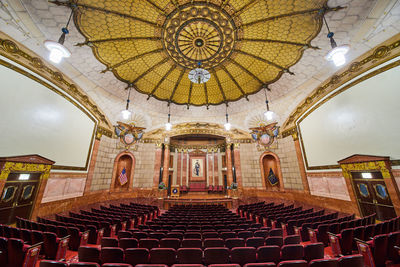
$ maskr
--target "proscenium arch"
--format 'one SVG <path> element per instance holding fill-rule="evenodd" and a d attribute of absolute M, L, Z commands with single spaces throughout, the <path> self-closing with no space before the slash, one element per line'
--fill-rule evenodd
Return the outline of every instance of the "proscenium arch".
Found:
<path fill-rule="evenodd" d="M 121 157 L 126 156 L 130 157 L 132 161 L 132 163 L 129 177 L 128 178 L 128 189 L 130 192 L 133 188 L 133 180 L 136 162 L 136 158 L 135 158 L 134 154 L 128 151 L 121 151 L 115 158 L 113 168 L 112 178 L 110 186 L 110 191 L 118 191 L 122 190 L 119 188 L 118 190 L 115 186 L 115 183 L 117 179 L 117 176 L 119 176 L 118 171 L 118 164 Z"/>
<path fill-rule="evenodd" d="M 284 190 L 284 186 L 282 173 L 280 160 L 277 154 L 274 153 L 270 151 L 266 151 L 261 155 L 259 160 L 261 173 L 262 181 L 263 188 L 267 189 L 268 188 L 274 188 L 270 186 L 267 187 L 267 183 L 266 178 L 264 167 L 263 160 L 266 156 L 272 156 L 274 159 L 276 163 L 277 169 L 277 173 L 275 173 L 279 181 L 279 191 L 283 191 Z"/>

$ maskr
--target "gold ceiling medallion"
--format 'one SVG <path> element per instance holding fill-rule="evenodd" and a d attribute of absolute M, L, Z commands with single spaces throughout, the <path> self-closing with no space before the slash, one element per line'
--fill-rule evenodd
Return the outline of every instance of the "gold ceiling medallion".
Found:
<path fill-rule="evenodd" d="M 275 0 L 271 1 L 251 0 L 169 0 L 162 1 L 146 0 L 69 0 L 68 2 L 50 1 L 55 4 L 68 6 L 74 9 L 74 22 L 78 30 L 85 38 L 85 42 L 77 44 L 90 46 L 96 58 L 106 66 L 102 73 L 112 71 L 116 78 L 132 86 L 139 92 L 163 101 L 176 104 L 202 106 L 216 105 L 239 100 L 257 92 L 267 85 L 279 80 L 284 73 L 294 74 L 288 69 L 300 60 L 305 49 L 319 49 L 310 44 L 320 31 L 322 24 L 322 17 L 326 12 L 341 9 L 327 7 L 327 0 Z M 206 82 L 195 83 L 188 79 L 189 72 L 199 65 L 212 77 Z"/>
<path fill-rule="evenodd" d="M 218 6 L 208 3 L 198 2 L 200 3 L 188 4 L 176 9 L 169 15 L 163 26 L 162 37 L 164 47 L 170 57 L 178 64 L 184 68 L 192 69 L 197 67 L 200 61 L 203 68 L 208 69 L 216 67 L 228 57 L 232 53 L 238 32 L 235 31 L 236 27 L 235 23 L 227 12 Z"/>

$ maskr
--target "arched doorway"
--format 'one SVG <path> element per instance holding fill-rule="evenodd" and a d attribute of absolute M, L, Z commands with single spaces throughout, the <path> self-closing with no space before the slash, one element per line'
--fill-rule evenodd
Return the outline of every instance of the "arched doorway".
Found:
<path fill-rule="evenodd" d="M 133 154 L 129 152 L 124 151 L 117 155 L 114 162 L 113 174 L 110 189 L 112 191 L 127 191 L 131 189 L 132 189 L 132 184 L 134 172 L 135 164 L 135 158 Z M 126 182 L 122 184 L 121 183 L 119 178 L 124 169 L 125 169 L 125 174 L 127 178 Z"/>
<path fill-rule="evenodd" d="M 260 160 L 260 166 L 262 177 L 262 183 L 264 187 L 268 190 L 283 190 L 283 181 L 280 161 L 278 156 L 275 153 L 271 152 L 265 152 L 261 155 Z M 277 180 L 277 184 L 275 185 L 269 181 L 268 176 L 273 173 L 276 176 Z"/>

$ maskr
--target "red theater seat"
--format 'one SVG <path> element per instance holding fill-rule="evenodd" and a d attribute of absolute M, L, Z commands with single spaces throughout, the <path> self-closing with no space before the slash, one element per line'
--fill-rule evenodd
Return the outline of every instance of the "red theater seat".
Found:
<path fill-rule="evenodd" d="M 118 239 L 109 237 L 103 237 L 101 240 L 101 247 L 118 247 Z"/>
<path fill-rule="evenodd" d="M 122 248 L 110 247 L 104 247 L 101 249 L 100 258 L 102 263 L 123 263 L 124 261 L 124 251 Z"/>
<path fill-rule="evenodd" d="M 138 246 L 138 240 L 134 238 L 122 238 L 120 239 L 119 240 L 119 247 L 125 250 L 129 248 L 137 248 Z"/>
<path fill-rule="evenodd" d="M 39 267 L 68 267 L 68 264 L 64 262 L 48 260 L 42 260 L 39 265 Z"/>
<path fill-rule="evenodd" d="M 308 244 L 304 246 L 304 260 L 308 261 L 309 262 L 315 259 L 323 259 L 324 257 L 324 244 L 322 243 L 314 243 L 312 244 Z"/>
<path fill-rule="evenodd" d="M 276 265 L 277 264 L 270 262 L 266 262 L 268 263 L 249 263 L 244 265 L 244 267 L 275 267 Z"/>
<path fill-rule="evenodd" d="M 206 265 L 215 264 L 224 264 L 229 263 L 230 256 L 230 252 L 228 248 L 222 247 L 212 247 L 208 248 L 204 248 L 204 262 Z"/>
<path fill-rule="evenodd" d="M 175 249 L 171 248 L 154 248 L 150 250 L 150 263 L 153 264 L 165 264 L 170 266 L 174 264 L 176 260 L 176 253 Z"/>
<path fill-rule="evenodd" d="M 280 260 L 280 247 L 278 246 L 262 246 L 257 249 L 258 262 L 273 262 L 277 264 Z"/>
<path fill-rule="evenodd" d="M 284 245 L 281 249 L 281 260 L 285 261 L 292 260 L 299 260 L 303 259 L 304 255 L 304 249 L 302 245 L 298 244 L 294 244 L 290 245 Z"/>
<path fill-rule="evenodd" d="M 338 261 L 338 267 L 364 267 L 364 263 L 363 256 L 361 255 L 350 255 L 348 256 L 344 256 L 339 258 Z"/>
<path fill-rule="evenodd" d="M 306 261 L 302 260 L 295 260 L 291 261 L 283 261 L 278 264 L 278 267 L 308 267 L 308 265 Z"/>
<path fill-rule="evenodd" d="M 235 247 L 244 247 L 245 245 L 245 240 L 241 238 L 229 238 L 225 240 L 225 246 L 229 248 L 230 249 L 234 248 Z"/>
<path fill-rule="evenodd" d="M 159 240 L 157 239 L 144 238 L 139 240 L 139 247 L 142 248 L 148 248 L 146 249 L 151 250 L 152 248 L 156 248 L 159 247 Z"/>
<path fill-rule="evenodd" d="M 133 266 L 129 264 L 119 263 L 105 263 L 107 264 L 103 264 L 102 267 L 133 267 Z"/>
<path fill-rule="evenodd" d="M 100 267 L 100 265 L 96 263 L 92 262 L 79 262 L 75 263 L 71 263 L 70 262 L 69 267 Z"/>
<path fill-rule="evenodd" d="M 202 240 L 200 239 L 183 239 L 181 245 L 182 248 L 202 248 Z"/>
<path fill-rule="evenodd" d="M 199 248 L 179 248 L 177 252 L 177 263 L 182 264 L 201 264 L 202 262 L 203 251 Z"/>
<path fill-rule="evenodd" d="M 246 240 L 246 247 L 252 247 L 257 248 L 265 245 L 265 241 L 264 238 L 260 237 L 251 237 Z"/>
<path fill-rule="evenodd" d="M 128 248 L 130 249 L 126 249 L 124 253 L 125 257 L 125 262 L 134 266 L 138 264 L 147 264 L 149 261 L 149 250 L 145 248 Z"/>
<path fill-rule="evenodd" d="M 95 247 L 84 246 L 80 246 L 78 250 L 78 257 L 80 262 L 91 262 L 100 263 L 100 249 Z"/>
<path fill-rule="evenodd" d="M 225 245 L 225 243 L 223 239 L 219 238 L 209 238 L 204 240 L 204 248 L 219 247 L 224 247 Z"/>
<path fill-rule="evenodd" d="M 336 259 L 314 259 L 316 260 L 312 260 L 309 264 L 309 267 L 337 267 L 338 265 L 338 260 Z"/>
<path fill-rule="evenodd" d="M 255 248 L 251 247 L 233 247 L 231 251 L 231 262 L 234 263 L 240 264 L 242 266 L 248 263 L 254 263 L 257 261 L 256 250 Z"/>

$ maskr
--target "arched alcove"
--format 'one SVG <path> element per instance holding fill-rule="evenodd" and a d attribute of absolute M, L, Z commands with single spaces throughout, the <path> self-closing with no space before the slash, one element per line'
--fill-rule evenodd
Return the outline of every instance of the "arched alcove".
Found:
<path fill-rule="evenodd" d="M 283 180 L 280 161 L 279 157 L 274 153 L 269 151 L 263 153 L 260 158 L 260 166 L 261 170 L 262 180 L 263 187 L 267 189 L 268 190 L 283 190 Z M 275 175 L 278 179 L 279 183 L 275 186 L 273 186 L 267 179 L 270 172 L 271 169 Z"/>
<path fill-rule="evenodd" d="M 113 173 L 112 178 L 110 189 L 112 191 L 127 191 L 131 189 L 132 189 L 132 183 L 134 174 L 135 162 L 136 161 L 134 155 L 130 152 L 124 151 L 117 155 L 117 156 L 114 161 Z M 126 174 L 128 180 L 125 184 L 121 185 L 120 182 L 119 178 L 124 168 L 125 168 Z"/>

